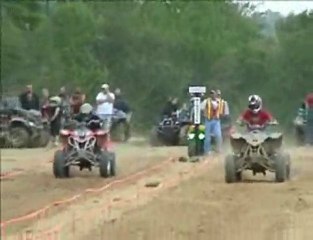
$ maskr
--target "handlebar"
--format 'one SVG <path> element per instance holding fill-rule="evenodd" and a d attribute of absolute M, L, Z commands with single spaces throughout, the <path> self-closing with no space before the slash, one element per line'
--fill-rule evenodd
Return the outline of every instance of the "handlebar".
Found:
<path fill-rule="evenodd" d="M 246 125 L 248 128 L 253 129 L 263 129 L 268 126 L 275 126 L 279 124 L 277 120 L 274 120 L 270 122 L 268 122 L 262 125 L 254 124 L 250 124 L 249 122 L 240 120 L 237 120 L 236 123 L 241 126 L 242 126 Z"/>

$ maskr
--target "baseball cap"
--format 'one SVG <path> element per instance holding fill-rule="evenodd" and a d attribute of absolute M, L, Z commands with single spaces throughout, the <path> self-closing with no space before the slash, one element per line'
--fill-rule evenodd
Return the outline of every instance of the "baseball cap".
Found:
<path fill-rule="evenodd" d="M 108 84 L 104 84 L 100 87 L 103 89 L 108 89 L 109 87 L 109 85 Z"/>

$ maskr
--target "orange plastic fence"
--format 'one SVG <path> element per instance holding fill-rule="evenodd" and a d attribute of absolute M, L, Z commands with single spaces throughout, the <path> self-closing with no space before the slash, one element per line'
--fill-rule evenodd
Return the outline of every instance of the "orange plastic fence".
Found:
<path fill-rule="evenodd" d="M 5 240 L 6 238 L 6 229 L 8 225 L 10 225 L 29 220 L 32 220 L 37 217 L 38 218 L 42 216 L 46 215 L 47 211 L 53 208 L 53 207 L 63 205 L 68 203 L 72 203 L 76 200 L 80 198 L 85 194 L 83 193 L 98 193 L 108 189 L 115 185 L 129 181 L 132 181 L 135 177 L 146 174 L 156 169 L 160 168 L 164 165 L 169 163 L 174 160 L 172 159 L 174 158 L 169 158 L 168 160 L 164 161 L 159 164 L 133 174 L 118 180 L 115 180 L 99 188 L 91 188 L 85 189 L 82 193 L 63 200 L 56 201 L 44 207 L 29 214 L 25 215 L 5 221 L 1 222 L 1 239 Z"/>

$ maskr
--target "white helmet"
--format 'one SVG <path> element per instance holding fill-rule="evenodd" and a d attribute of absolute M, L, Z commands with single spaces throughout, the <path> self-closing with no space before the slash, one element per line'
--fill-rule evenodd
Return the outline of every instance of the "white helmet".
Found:
<path fill-rule="evenodd" d="M 248 107 L 252 112 L 256 114 L 257 113 L 262 109 L 262 100 L 260 96 L 256 95 L 250 95 L 248 99 L 249 104 Z"/>
<path fill-rule="evenodd" d="M 80 108 L 80 113 L 85 114 L 90 114 L 92 112 L 93 108 L 89 103 L 84 103 Z"/>

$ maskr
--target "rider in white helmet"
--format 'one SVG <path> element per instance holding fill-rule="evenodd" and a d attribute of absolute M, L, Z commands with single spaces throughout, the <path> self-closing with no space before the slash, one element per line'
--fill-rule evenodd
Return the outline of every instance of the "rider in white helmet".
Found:
<path fill-rule="evenodd" d="M 248 109 L 245 110 L 241 115 L 238 120 L 239 123 L 243 123 L 248 124 L 249 128 L 262 128 L 264 127 L 268 124 L 272 122 L 276 122 L 273 118 L 270 112 L 269 112 L 264 109 L 263 109 L 261 96 L 255 95 L 250 95 L 248 99 Z"/>
<path fill-rule="evenodd" d="M 84 103 L 80 108 L 80 112 L 79 113 L 74 119 L 80 122 L 86 122 L 90 129 L 94 129 L 93 130 L 102 128 L 101 127 L 101 119 L 93 112 L 93 108 L 92 105 L 88 103 Z"/>

